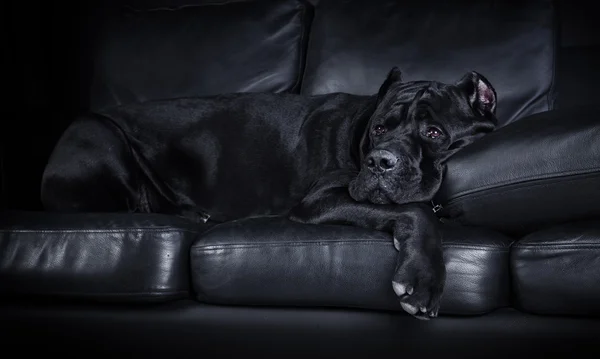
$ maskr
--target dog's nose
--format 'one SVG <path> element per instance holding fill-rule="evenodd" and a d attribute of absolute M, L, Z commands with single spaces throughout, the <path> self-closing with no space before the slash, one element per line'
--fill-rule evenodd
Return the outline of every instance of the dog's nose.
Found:
<path fill-rule="evenodd" d="M 375 173 L 380 173 L 384 172 L 389 171 L 395 168 L 398 162 L 398 157 L 397 157 L 389 151 L 383 150 L 372 151 L 367 157 L 366 160 L 367 166 L 369 170 Z"/>

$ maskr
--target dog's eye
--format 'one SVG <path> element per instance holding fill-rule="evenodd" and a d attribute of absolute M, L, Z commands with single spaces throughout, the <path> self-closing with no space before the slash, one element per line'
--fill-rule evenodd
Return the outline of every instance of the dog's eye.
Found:
<path fill-rule="evenodd" d="M 439 138 L 443 136 L 443 132 L 439 129 L 435 127 L 428 127 L 426 131 L 426 136 L 430 138 L 435 139 Z"/>
<path fill-rule="evenodd" d="M 375 126 L 374 126 L 373 130 L 374 134 L 378 136 L 383 134 L 386 133 L 387 130 L 386 127 L 380 124 Z"/>

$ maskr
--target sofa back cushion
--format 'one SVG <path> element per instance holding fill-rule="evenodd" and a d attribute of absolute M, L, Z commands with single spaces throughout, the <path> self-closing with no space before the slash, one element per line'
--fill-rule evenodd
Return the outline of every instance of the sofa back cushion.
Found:
<path fill-rule="evenodd" d="M 497 114 L 502 125 L 532 114 L 553 108 L 554 96 L 553 86 L 555 55 L 555 36 L 554 9 L 551 1 L 533 1 L 509 2 L 489 0 L 466 0 L 445 2 L 416 0 L 406 1 L 377 0 L 363 1 L 329 0 L 319 2 L 315 13 L 302 92 L 306 94 L 319 94 L 339 91 L 360 94 L 372 94 L 376 92 L 390 69 L 396 65 L 402 70 L 404 81 L 417 80 L 455 81 L 468 71 L 475 70 L 484 75 L 495 87 L 499 97 Z"/>
<path fill-rule="evenodd" d="M 572 222 L 578 220 L 600 218 L 600 127 L 597 115 L 600 106 L 584 106 L 586 107 L 558 109 L 533 115 L 499 129 L 459 151 L 448 160 L 443 182 L 433 202 L 443 207 L 437 214 L 465 226 L 486 227 L 513 236 L 519 237 L 555 224 Z"/>
<path fill-rule="evenodd" d="M 262 91 L 273 92 L 298 92 L 304 64 L 305 49 L 312 13 L 312 5 L 298 0 L 273 0 L 269 1 L 246 1 L 188 6 L 148 8 L 132 8 L 106 18 L 95 37 L 90 105 L 92 111 L 127 103 L 169 98 L 212 95 L 221 93 Z"/>

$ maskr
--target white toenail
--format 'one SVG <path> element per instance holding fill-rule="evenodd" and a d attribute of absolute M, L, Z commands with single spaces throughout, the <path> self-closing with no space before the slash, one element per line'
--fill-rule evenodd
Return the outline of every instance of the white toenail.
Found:
<path fill-rule="evenodd" d="M 397 296 L 401 296 L 405 294 L 406 293 L 406 289 L 405 285 L 395 282 L 393 282 L 393 289 Z"/>
<path fill-rule="evenodd" d="M 396 250 L 400 250 L 400 243 L 394 236 L 393 243 L 394 241 L 394 245 L 396 249 Z"/>
<path fill-rule="evenodd" d="M 401 303 L 401 307 L 408 313 L 413 315 L 417 313 L 417 308 L 409 304 L 403 303 Z"/>

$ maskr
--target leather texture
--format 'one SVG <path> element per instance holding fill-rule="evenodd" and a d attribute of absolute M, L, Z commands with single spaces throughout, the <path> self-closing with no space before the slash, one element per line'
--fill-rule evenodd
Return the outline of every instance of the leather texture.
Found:
<path fill-rule="evenodd" d="M 247 297 L 263 308 L 206 305 L 190 300 L 141 306 L 136 302 L 188 296 L 190 278 L 187 257 L 191 238 L 186 233 L 187 224 L 171 217 L 116 215 L 17 215 L 0 213 L 0 301 L 16 294 L 33 294 L 35 301 L 17 300 L 16 304 L 0 303 L 0 332 L 4 351 L 55 353 L 71 350 L 78 356 L 115 355 L 115 348 L 131 356 L 210 354 L 273 354 L 275 349 L 290 357 L 290 348 L 304 357 L 399 353 L 424 358 L 441 356 L 480 357 L 538 357 L 550 354 L 566 358 L 591 349 L 599 357 L 600 320 L 587 318 L 560 317 L 551 315 L 597 313 L 597 228 L 590 224 L 552 228 L 529 236 L 514 248 L 509 272 L 508 239 L 500 235 L 465 235 L 460 228 L 450 228 L 456 235 L 446 237 L 446 257 L 450 273 L 441 316 L 425 324 L 396 309 L 387 277 L 393 250 L 390 239 L 381 234 L 356 232 L 345 227 L 241 226 L 235 222 L 216 228 L 196 245 L 193 255 L 194 281 L 200 298 L 237 304 Z M 310 71 L 305 75 L 305 94 L 336 91 L 372 93 L 392 65 L 401 65 L 406 79 L 430 77 L 447 80 L 475 66 L 499 89 L 501 120 L 506 123 L 552 106 L 554 62 L 549 1 L 530 2 L 517 12 L 515 5 L 497 1 L 454 2 L 446 4 L 419 1 L 393 2 L 313 0 L 322 5 L 311 39 Z M 132 12 L 104 37 L 107 54 L 96 58 L 97 70 L 93 101 L 97 107 L 156 97 L 243 90 L 298 91 L 301 52 L 298 7 L 275 2 L 281 11 L 236 11 L 250 3 Z M 495 201 L 469 212 L 499 227 L 517 228 L 548 208 L 546 200 L 587 203 L 571 194 L 578 186 L 563 181 L 544 197 L 527 190 L 494 198 L 510 205 L 494 216 Z M 447 314 L 486 312 L 508 302 L 507 275 L 513 276 L 514 305 L 546 316 L 501 309 L 468 319 Z M 264 308 L 271 301 L 276 305 L 288 303 L 389 308 L 391 312 L 310 308 Z M 130 305 L 73 305 L 63 297 L 137 301 Z M 572 81 L 571 103 L 594 99 L 594 86 L 582 88 L 582 81 Z M 24 52 L 23 73 L 43 73 L 48 68 L 30 60 L 47 48 Z M 588 146 L 577 147 L 578 139 L 573 136 L 577 151 L 568 159 L 572 165 L 592 160 Z M 594 84 L 596 65 L 586 66 L 576 66 L 587 84 Z M 547 125 L 543 123 L 522 141 L 541 144 Z M 48 90 L 69 75 L 52 67 L 55 73 L 48 77 Z M 198 15 L 208 8 L 237 18 L 234 25 L 223 17 Z M 513 158 L 497 150 L 493 163 L 508 167 Z M 198 47 L 183 25 L 207 35 Z M 533 147 L 523 146 L 507 154 L 534 156 Z M 33 27 L 58 39 L 63 35 L 41 25 Z M 592 196 L 598 180 L 577 191 Z M 49 105 L 62 96 L 60 90 L 50 96 L 41 90 Z M 36 49 L 36 42 L 18 40 L 19 48 Z M 61 51 L 55 51 L 57 62 L 72 66 Z M 59 293 L 58 304 L 39 294 Z M 176 18 L 179 25 L 169 28 L 169 20 Z M 129 36 L 116 30 L 135 29 Z M 180 52 L 167 51 L 176 43 Z M 565 122 L 577 120 L 576 111 Z M 134 75 L 148 66 L 144 76 Z M 357 277 L 348 279 L 342 270 Z M 538 215 L 546 221 L 548 211 Z M 264 73 L 255 71 L 264 64 Z"/>
<path fill-rule="evenodd" d="M 485 76 L 494 86 L 498 95 L 498 115 L 501 126 L 525 116 L 552 109 L 554 105 L 555 42 L 557 34 L 554 22 L 554 9 L 551 1 L 521 1 L 517 4 L 513 2 L 469 0 L 448 2 L 375 0 L 370 2 L 341 0 L 320 1 L 315 12 L 302 91 L 306 94 L 319 94 L 339 91 L 360 94 L 372 94 L 377 92 L 379 84 L 393 66 L 399 66 L 406 80 L 431 80 L 443 82 L 455 82 L 464 73 L 474 70 Z"/>
<path fill-rule="evenodd" d="M 221 304 L 358 308 L 369 309 L 402 310 L 391 285 L 396 263 L 396 253 L 391 236 L 386 233 L 339 225 L 313 225 L 296 223 L 280 217 L 259 217 L 218 225 L 203 234 L 193 245 L 191 251 L 192 285 L 198 300 L 203 302 Z M 510 239 L 496 233 L 479 229 L 448 226 L 443 235 L 445 261 L 447 268 L 446 290 L 442 297 L 440 314 L 481 314 L 508 305 L 509 294 L 508 261 Z"/>
<path fill-rule="evenodd" d="M 305 50 L 312 13 L 312 5 L 303 1 L 283 0 L 268 1 L 239 1 L 222 4 L 212 4 L 134 9 L 125 10 L 102 23 L 100 31 L 95 35 L 94 62 L 90 104 L 92 111 L 127 103 L 170 98 L 204 96 L 233 92 L 298 92 L 304 64 Z"/>
<path fill-rule="evenodd" d="M 526 236 L 513 246 L 510 263 L 512 275 L 515 306 L 520 309 L 535 314 L 600 316 L 600 220 L 575 222 L 559 226 L 553 226 Z"/>
<path fill-rule="evenodd" d="M 600 356 L 598 341 L 600 334 L 600 321 L 593 319 L 528 315 L 512 309 L 500 309 L 486 315 L 467 318 L 459 316 L 442 316 L 427 322 L 416 320 L 405 313 L 352 310 L 324 310 L 320 308 L 275 308 L 203 305 L 194 301 L 183 300 L 174 302 L 148 306 L 130 305 L 77 305 L 70 303 L 24 302 L 0 305 L 0 332 L 5 353 L 17 352 L 24 357 L 35 354 L 44 357 L 55 353 L 65 357 L 79 357 L 86 352 L 86 357 L 101 358 L 124 356 L 128 358 L 189 358 L 192 352 L 203 358 L 261 357 L 268 358 L 387 358 L 400 351 L 403 356 L 422 358 L 557 358 L 592 358 Z M 22 345 L 25 339 L 32 343 L 36 345 Z"/>
<path fill-rule="evenodd" d="M 189 297 L 189 249 L 197 234 L 205 228 L 176 217 L 157 215 L 117 214 L 71 214 L 67 215 L 36 212 L 6 212 L 0 218 L 0 296 L 33 295 L 115 301 L 133 301 L 137 302 L 160 301 Z"/>
<path fill-rule="evenodd" d="M 435 202 L 445 207 L 439 214 L 463 224 L 487 227 L 513 235 L 524 235 L 553 224 L 592 218 L 600 218 L 600 136 L 600 107 L 578 107 L 551 111 L 534 115 L 498 130 L 462 149 L 448 160 L 445 177 Z"/>

